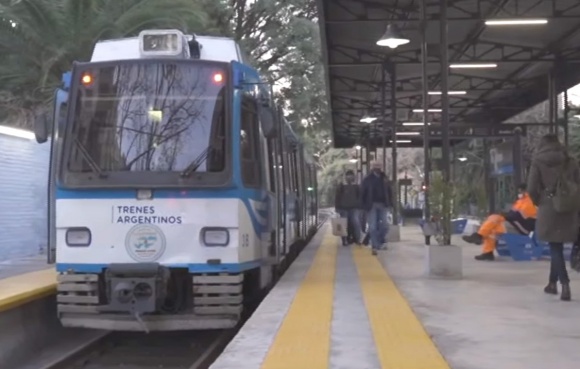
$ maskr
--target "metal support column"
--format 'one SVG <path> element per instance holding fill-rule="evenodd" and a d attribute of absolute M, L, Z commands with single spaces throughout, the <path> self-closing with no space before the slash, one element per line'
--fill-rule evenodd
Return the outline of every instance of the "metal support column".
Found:
<path fill-rule="evenodd" d="M 548 75 L 548 95 L 549 125 L 550 133 L 558 133 L 556 126 L 556 121 L 555 117 L 557 114 L 557 98 L 555 92 L 555 73 L 553 68 Z"/>
<path fill-rule="evenodd" d="M 370 167 L 371 149 L 371 145 L 369 141 L 367 140 L 366 148 L 365 153 L 366 154 L 365 159 L 365 168 L 363 177 L 367 175 L 370 171 Z"/>
<path fill-rule="evenodd" d="M 450 245 L 451 241 L 451 193 L 448 187 L 450 183 L 450 151 L 449 128 L 449 109 L 448 86 L 448 77 L 449 71 L 447 30 L 448 26 L 447 11 L 447 0 L 440 0 L 440 46 L 441 68 L 441 104 L 442 112 L 441 117 L 442 139 L 442 168 L 443 180 L 445 187 L 443 197 L 442 211 L 443 245 Z"/>
<path fill-rule="evenodd" d="M 392 217 L 394 226 L 398 224 L 399 200 L 398 182 L 397 149 L 396 122 L 397 124 L 396 91 L 396 66 L 391 63 L 389 72 L 390 76 L 391 94 L 390 100 L 392 121 L 391 136 L 392 160 L 392 180 L 393 190 L 392 192 L 395 198 L 392 199 L 393 203 Z"/>
<path fill-rule="evenodd" d="M 514 186 L 517 188 L 523 181 L 523 165 L 522 150 L 522 146 L 521 131 L 516 131 L 514 135 L 513 150 L 513 164 L 514 182 Z"/>
<path fill-rule="evenodd" d="M 430 156 L 429 133 L 428 110 L 429 97 L 428 92 L 429 86 L 427 65 L 428 59 L 426 34 L 427 28 L 427 0 L 422 0 L 421 5 L 421 50 L 422 72 L 422 93 L 423 115 L 423 122 L 424 126 L 423 133 L 424 165 L 424 173 L 423 182 L 425 186 L 424 197 L 424 216 L 426 220 L 430 220 L 430 205 L 429 201 L 430 181 L 430 173 L 431 169 Z M 429 240 L 427 238 L 425 243 L 429 244 Z"/>
<path fill-rule="evenodd" d="M 385 67 L 383 64 L 381 67 L 381 111 L 382 133 L 382 158 L 383 170 L 386 174 L 387 166 L 386 156 L 387 136 L 386 111 L 386 74 Z"/>
<path fill-rule="evenodd" d="M 483 137 L 483 154 L 484 176 L 484 186 L 487 197 L 488 202 L 487 209 L 487 213 L 491 213 L 495 212 L 495 203 L 494 188 L 491 176 L 490 153 L 490 147 L 489 140 Z"/>
<path fill-rule="evenodd" d="M 564 132 L 564 144 L 566 148 L 568 148 L 569 142 L 569 115 L 570 111 L 568 97 L 568 91 L 564 89 L 563 100 L 564 120 L 563 124 Z"/>

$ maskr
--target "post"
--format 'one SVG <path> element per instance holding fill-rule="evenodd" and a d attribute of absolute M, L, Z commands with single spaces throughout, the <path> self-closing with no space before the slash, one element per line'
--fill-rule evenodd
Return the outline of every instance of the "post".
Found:
<path fill-rule="evenodd" d="M 513 162 L 514 178 L 514 184 L 516 188 L 523 182 L 523 167 L 522 148 L 521 131 L 517 130 L 514 134 L 514 143 L 512 148 L 513 152 L 512 153 Z"/>
<path fill-rule="evenodd" d="M 440 0 L 440 51 L 441 73 L 441 103 L 442 113 L 441 117 L 442 139 L 442 167 L 443 181 L 446 185 L 450 184 L 450 151 L 449 128 L 448 74 L 449 65 L 448 64 L 448 49 L 447 30 L 448 26 L 447 13 L 447 0 Z M 451 241 L 450 196 L 451 195 L 448 189 L 444 189 L 443 204 L 442 208 L 443 212 L 442 222 L 443 230 L 443 245 L 450 245 Z"/>
<path fill-rule="evenodd" d="M 392 162 L 392 185 L 394 186 L 393 193 L 395 198 L 393 200 L 393 211 L 392 215 L 393 219 L 393 225 L 398 225 L 398 217 L 399 199 L 397 187 L 398 177 L 397 173 L 398 169 L 397 162 L 397 129 L 396 125 L 397 119 L 396 94 L 396 66 L 391 63 L 390 69 L 391 99 L 390 98 L 392 122 L 391 134 Z"/>
<path fill-rule="evenodd" d="M 404 200 L 404 201 L 405 206 L 408 202 L 408 185 L 406 183 L 408 178 L 407 173 L 406 171 L 404 179 L 405 177 Z"/>
<path fill-rule="evenodd" d="M 386 76 L 385 69 L 384 65 L 381 65 L 381 110 L 382 132 L 382 151 L 383 171 L 386 173 L 387 166 L 386 157 L 387 135 L 386 114 Z"/>
<path fill-rule="evenodd" d="M 488 196 L 487 199 L 488 201 L 486 214 L 494 211 L 495 205 L 494 192 L 493 185 L 491 177 L 490 152 L 490 147 L 488 139 L 483 138 L 483 152 L 484 178 L 484 182 L 486 192 Z"/>
<path fill-rule="evenodd" d="M 568 98 L 568 94 L 567 90 L 564 90 L 564 96 L 563 94 L 564 102 L 564 108 L 563 106 L 564 114 L 564 123 L 563 121 L 564 129 L 564 144 L 566 148 L 568 148 L 569 142 L 569 118 L 568 116 L 570 111 L 569 106 Z"/>
<path fill-rule="evenodd" d="M 549 123 L 549 127 L 550 133 L 558 133 L 555 128 L 555 123 L 556 123 L 554 118 L 555 114 L 554 113 L 557 109 L 554 103 L 554 80 L 555 78 L 553 69 L 551 69 L 548 75 L 548 95 Z"/>
<path fill-rule="evenodd" d="M 424 192 L 424 215 L 426 221 L 430 219 L 429 191 L 430 189 L 430 173 L 431 169 L 430 156 L 429 132 L 428 111 L 429 97 L 428 93 L 429 85 L 427 69 L 428 67 L 428 61 L 426 33 L 427 25 L 427 7 L 426 0 L 423 0 L 421 10 L 421 50 L 422 72 L 422 85 L 423 123 L 424 130 L 423 128 L 424 167 L 424 175 L 423 182 L 426 189 Z M 425 243 L 429 244 L 429 240 L 427 238 Z"/>

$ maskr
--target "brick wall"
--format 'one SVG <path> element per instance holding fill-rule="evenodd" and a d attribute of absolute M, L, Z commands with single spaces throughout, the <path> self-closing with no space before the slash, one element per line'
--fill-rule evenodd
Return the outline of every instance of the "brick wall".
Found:
<path fill-rule="evenodd" d="M 34 141 L 7 136 L 0 134 L 0 261 L 19 258 L 36 254 L 47 249 L 47 188 L 48 166 L 50 143 L 40 145 Z"/>

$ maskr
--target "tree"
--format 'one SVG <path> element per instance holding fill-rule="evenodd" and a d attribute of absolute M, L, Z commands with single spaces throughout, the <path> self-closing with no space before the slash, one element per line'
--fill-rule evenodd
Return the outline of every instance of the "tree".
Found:
<path fill-rule="evenodd" d="M 186 0 L 40 0 L 3 0 L 0 5 L 0 114 L 12 117 L 10 121 L 13 125 L 30 126 L 34 116 L 45 113 L 55 87 L 59 84 L 62 73 L 70 69 L 73 61 L 88 60 L 97 40 L 135 35 L 144 28 L 166 28 L 201 29 L 207 21 L 198 3 Z"/>

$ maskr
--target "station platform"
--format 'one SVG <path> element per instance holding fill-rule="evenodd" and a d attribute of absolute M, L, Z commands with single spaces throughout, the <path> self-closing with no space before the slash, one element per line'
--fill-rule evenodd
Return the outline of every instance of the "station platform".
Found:
<path fill-rule="evenodd" d="M 571 271 L 572 302 L 561 302 L 558 296 L 544 295 L 543 288 L 547 281 L 549 261 L 516 262 L 501 258 L 494 262 L 478 262 L 472 258 L 480 252 L 479 247 L 464 244 L 458 236 L 453 238 L 454 244 L 462 245 L 464 278 L 460 281 L 425 277 L 425 248 L 419 226 L 401 228 L 401 242 L 389 245 L 389 249 L 373 257 L 368 248 L 339 246 L 338 239 L 331 235 L 329 227 L 324 227 L 305 249 L 211 367 L 215 369 L 301 368 L 310 369 L 437 369 L 441 368 L 470 369 L 524 368 L 528 369 L 573 368 L 580 362 L 580 321 L 576 315 L 580 310 L 580 275 Z"/>
<path fill-rule="evenodd" d="M 9 260 L 0 262 L 0 312 L 5 311 L 34 300 L 47 296 L 56 292 L 56 270 L 46 262 L 46 256 L 40 255 L 32 257 L 13 260 Z"/>

